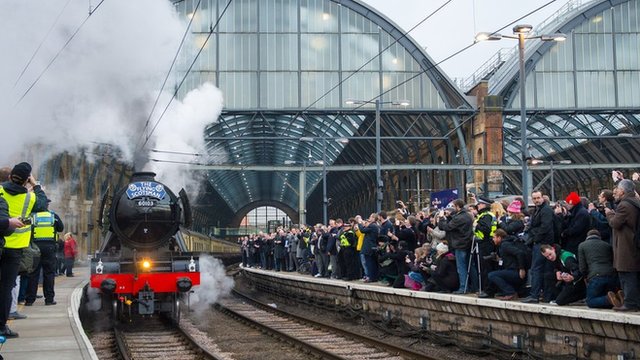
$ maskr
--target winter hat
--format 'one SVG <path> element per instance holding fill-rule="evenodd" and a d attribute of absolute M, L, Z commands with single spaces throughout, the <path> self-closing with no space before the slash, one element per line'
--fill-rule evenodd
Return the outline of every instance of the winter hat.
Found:
<path fill-rule="evenodd" d="M 439 252 L 445 253 L 449 250 L 447 244 L 443 243 L 440 243 L 436 246 L 436 250 Z"/>
<path fill-rule="evenodd" d="M 511 202 L 511 203 L 507 208 L 507 212 L 516 213 L 520 213 L 522 205 L 520 201 L 516 200 L 515 200 Z"/>
<path fill-rule="evenodd" d="M 21 162 L 13 167 L 10 174 L 10 177 L 13 182 L 21 184 L 27 180 L 31 174 L 32 169 L 31 165 L 25 162 Z"/>
<path fill-rule="evenodd" d="M 571 192 L 567 197 L 565 200 L 567 204 L 574 206 L 579 203 L 581 202 L 581 200 L 577 192 Z"/>

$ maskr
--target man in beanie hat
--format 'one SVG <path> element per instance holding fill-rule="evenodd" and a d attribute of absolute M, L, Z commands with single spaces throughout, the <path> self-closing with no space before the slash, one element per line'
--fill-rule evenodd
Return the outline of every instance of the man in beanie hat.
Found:
<path fill-rule="evenodd" d="M 560 244 L 562 248 L 574 254 L 578 253 L 578 245 L 585 240 L 590 226 L 590 217 L 588 211 L 583 205 L 577 192 L 571 192 L 566 198 L 566 202 L 568 211 L 564 215 L 560 209 L 556 208 L 556 216 L 560 217 L 562 223 L 560 233 Z"/>
<path fill-rule="evenodd" d="M 31 174 L 32 167 L 25 161 L 14 166 L 9 176 L 9 180 L 0 185 L 0 194 L 8 205 L 9 216 L 23 219 L 27 219 L 33 212 L 46 210 L 47 204 L 47 197 L 40 185 Z M 12 298 L 11 291 L 15 284 L 19 266 L 22 250 L 28 246 L 31 239 L 31 224 L 24 224 L 14 230 L 12 234 L 5 236 L 5 244 L 0 262 L 0 336 L 11 337 L 18 337 L 18 334 L 6 326 L 10 310 Z"/>

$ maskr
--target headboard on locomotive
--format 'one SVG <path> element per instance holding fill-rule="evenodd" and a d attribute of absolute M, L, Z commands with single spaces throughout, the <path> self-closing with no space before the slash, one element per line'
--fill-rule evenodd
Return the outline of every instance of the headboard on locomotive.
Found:
<path fill-rule="evenodd" d="M 133 174 L 129 184 L 124 188 L 116 191 L 110 204 L 103 200 L 102 215 L 109 220 L 109 230 L 106 234 L 99 250 L 101 252 L 117 252 L 125 254 L 135 250 L 139 252 L 158 251 L 174 251 L 187 252 L 184 242 L 175 236 L 181 226 L 189 227 L 191 223 L 191 213 L 187 196 L 183 188 L 177 196 L 165 185 L 155 180 L 155 172 L 139 172 Z"/>

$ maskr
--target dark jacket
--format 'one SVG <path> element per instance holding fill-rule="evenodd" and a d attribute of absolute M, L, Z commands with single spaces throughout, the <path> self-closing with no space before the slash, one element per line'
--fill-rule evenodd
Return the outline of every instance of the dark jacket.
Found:
<path fill-rule="evenodd" d="M 454 291 L 459 288 L 459 280 L 456 265 L 456 260 L 454 254 L 451 252 L 447 252 L 435 260 L 436 269 L 430 273 L 436 283 L 445 290 Z"/>
<path fill-rule="evenodd" d="M 578 254 L 578 259 L 580 271 L 582 274 L 586 275 L 588 279 L 598 276 L 607 276 L 614 275 L 615 271 L 613 267 L 613 251 L 611 245 L 603 240 L 598 235 L 593 235 L 586 238 L 586 240 L 579 245 Z"/>
<path fill-rule="evenodd" d="M 582 281 L 582 276 L 579 267 L 578 261 L 576 255 L 572 253 L 572 255 L 565 258 L 564 261 L 562 259 L 567 251 L 566 250 L 562 250 L 560 246 L 556 244 L 553 245 L 556 253 L 556 259 L 553 263 L 554 267 L 554 272 L 562 272 L 566 273 L 571 274 L 574 278 L 573 282 Z"/>
<path fill-rule="evenodd" d="M 638 218 L 638 213 L 639 209 L 634 204 L 640 207 L 640 200 L 636 199 L 633 194 L 627 194 L 617 204 L 615 212 L 610 213 L 606 216 L 612 229 L 613 264 L 615 269 L 620 272 L 633 272 L 640 271 L 640 249 L 635 246 L 634 239 Z"/>
<path fill-rule="evenodd" d="M 554 228 L 553 224 L 554 220 L 554 215 L 553 211 L 545 201 L 541 206 L 536 206 L 531 219 L 531 224 L 528 235 L 528 239 L 535 244 L 551 244 L 554 240 Z"/>
<path fill-rule="evenodd" d="M 361 251 L 362 254 L 367 255 L 373 255 L 376 250 L 377 246 L 377 240 L 380 230 L 380 228 L 377 223 L 374 222 L 365 227 L 359 224 L 360 231 L 365 234 L 365 235 Z"/>
<path fill-rule="evenodd" d="M 589 212 L 590 217 L 591 229 L 595 229 L 599 231 L 601 235 L 601 240 L 610 243 L 611 239 L 611 228 L 603 211 L 601 211 L 598 209 L 594 209 Z M 612 206 L 608 208 L 615 209 Z"/>
<path fill-rule="evenodd" d="M 523 243 L 514 236 L 508 236 L 503 239 L 498 248 L 498 253 L 502 261 L 502 269 L 518 270 L 523 269 L 528 270 L 529 266 L 527 257 L 530 252 L 524 243 Z"/>
<path fill-rule="evenodd" d="M 519 220 L 508 218 L 506 218 L 508 219 L 504 222 L 499 223 L 498 227 L 506 231 L 508 235 L 512 235 L 516 236 L 524 231 L 525 225 L 523 220 Z"/>
<path fill-rule="evenodd" d="M 4 198 L 0 197 L 0 237 L 3 237 L 7 235 L 10 235 L 11 231 L 10 230 L 9 219 L 8 206 Z M 0 240 L 3 246 L 4 242 L 4 239 Z"/>
<path fill-rule="evenodd" d="M 577 254 L 579 244 L 585 240 L 590 227 L 590 217 L 588 211 L 584 207 L 581 202 L 578 202 L 568 213 L 564 220 L 563 227 L 561 234 L 561 243 L 562 248 L 575 254 Z"/>
<path fill-rule="evenodd" d="M 464 208 L 458 212 L 452 215 L 450 219 L 441 219 L 438 223 L 438 228 L 447 232 L 445 237 L 448 241 L 450 249 L 463 250 L 470 250 L 471 245 L 473 238 L 473 218 Z"/>
<path fill-rule="evenodd" d="M 405 241 L 407 245 L 407 250 L 410 251 L 414 251 L 417 245 L 416 234 L 413 228 L 409 227 L 401 227 L 396 236 L 398 237 L 398 241 Z"/>

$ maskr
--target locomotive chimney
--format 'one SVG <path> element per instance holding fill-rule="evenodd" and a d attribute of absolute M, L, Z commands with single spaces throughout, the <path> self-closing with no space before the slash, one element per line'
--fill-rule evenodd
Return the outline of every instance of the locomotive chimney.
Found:
<path fill-rule="evenodd" d="M 155 179 L 156 173 L 152 172 L 136 172 L 132 174 L 131 181 L 129 182 L 148 181 L 155 181 Z"/>

